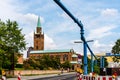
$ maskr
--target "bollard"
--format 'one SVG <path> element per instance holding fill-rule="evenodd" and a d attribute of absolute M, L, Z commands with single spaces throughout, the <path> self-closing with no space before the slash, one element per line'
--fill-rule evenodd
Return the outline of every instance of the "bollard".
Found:
<path fill-rule="evenodd" d="M 4 76 L 3 75 L 1 80 L 6 80 L 6 77 Z"/>
<path fill-rule="evenodd" d="M 22 74 L 18 73 L 18 80 L 21 80 L 21 75 Z"/>

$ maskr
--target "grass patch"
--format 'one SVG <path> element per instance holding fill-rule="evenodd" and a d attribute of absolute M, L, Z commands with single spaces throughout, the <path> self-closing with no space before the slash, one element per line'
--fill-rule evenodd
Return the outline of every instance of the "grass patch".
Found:
<path fill-rule="evenodd" d="M 42 74 L 27 74 L 22 76 L 34 76 L 43 75 L 54 74 L 60 74 L 58 73 L 46 73 Z"/>
<path fill-rule="evenodd" d="M 24 68 L 15 68 L 15 70 L 24 70 Z"/>

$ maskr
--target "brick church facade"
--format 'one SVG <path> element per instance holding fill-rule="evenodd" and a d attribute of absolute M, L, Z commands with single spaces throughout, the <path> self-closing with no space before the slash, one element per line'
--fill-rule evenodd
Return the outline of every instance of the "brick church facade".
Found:
<path fill-rule="evenodd" d="M 36 34 L 34 31 L 34 50 L 44 50 L 44 34 L 42 33 L 42 29 L 40 21 L 40 18 L 38 18 L 37 28 L 36 29 Z"/>
<path fill-rule="evenodd" d="M 66 61 L 70 61 L 70 62 L 72 65 L 72 69 L 74 69 L 75 70 L 78 64 L 77 60 L 77 56 L 74 51 L 73 49 L 60 49 L 46 50 L 44 48 L 44 32 L 43 34 L 42 29 L 40 21 L 40 17 L 38 17 L 37 27 L 36 28 L 36 32 L 34 32 L 34 47 L 29 47 L 28 51 L 27 52 L 27 57 L 30 58 L 28 57 L 33 57 L 37 58 L 42 56 L 45 55 L 49 55 L 52 59 L 54 57 L 58 57 L 59 58 L 61 63 L 64 63 Z"/>

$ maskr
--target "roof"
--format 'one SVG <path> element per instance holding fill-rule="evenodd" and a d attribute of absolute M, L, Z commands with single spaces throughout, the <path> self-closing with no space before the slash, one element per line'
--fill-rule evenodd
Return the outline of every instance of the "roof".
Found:
<path fill-rule="evenodd" d="M 40 18 L 39 16 L 38 18 L 37 27 L 41 27 Z"/>
<path fill-rule="evenodd" d="M 74 54 L 71 56 L 76 58 L 79 57 L 75 54 Z"/>
<path fill-rule="evenodd" d="M 71 64 L 78 64 L 78 61 L 70 61 Z"/>
<path fill-rule="evenodd" d="M 63 49 L 61 50 L 36 50 L 30 51 L 30 54 L 40 54 L 45 53 L 43 54 L 48 53 L 54 53 L 58 52 L 56 53 L 67 52 L 71 52 L 73 50 L 71 49 Z"/>

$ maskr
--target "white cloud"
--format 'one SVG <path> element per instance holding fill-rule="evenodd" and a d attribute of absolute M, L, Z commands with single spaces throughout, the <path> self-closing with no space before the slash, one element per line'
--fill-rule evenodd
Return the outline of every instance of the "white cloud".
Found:
<path fill-rule="evenodd" d="M 34 29 L 37 25 L 38 15 L 36 15 L 32 13 L 22 14 L 18 14 L 17 12 L 15 20 L 16 18 L 18 22 L 18 23 L 24 26 L 24 28 L 25 30 L 27 26 L 28 29 L 26 30 L 34 30 Z M 41 24 L 45 22 L 44 18 L 40 16 L 40 18 Z"/>
<path fill-rule="evenodd" d="M 56 21 L 55 23 L 53 22 L 48 26 L 52 28 L 48 29 L 50 30 L 48 31 L 53 34 L 50 35 L 55 35 L 61 33 L 62 33 L 66 32 L 66 35 L 68 31 L 69 32 L 75 32 L 76 27 L 74 25 L 76 24 L 74 24 L 69 21 L 64 21 L 64 18 L 63 21 Z M 55 26 L 56 26 L 56 27 L 55 28 Z M 55 34 L 55 33 L 56 33 L 57 34 Z M 61 35 L 62 35 L 63 34 L 61 34 Z"/>
<path fill-rule="evenodd" d="M 53 39 L 48 36 L 46 35 L 48 34 L 43 35 L 45 36 L 45 47 L 44 45 L 45 49 L 55 49 L 56 48 L 56 44 L 55 44 Z"/>
<path fill-rule="evenodd" d="M 112 9 L 106 8 L 108 9 L 105 9 L 101 11 L 101 15 L 106 16 L 117 16 L 118 14 L 118 10 L 116 9 Z"/>
<path fill-rule="evenodd" d="M 27 47 L 33 46 L 33 31 L 31 32 L 25 36 L 25 39 L 27 43 Z"/>
<path fill-rule="evenodd" d="M 32 13 L 28 13 L 24 15 L 23 16 L 23 17 L 26 22 L 30 22 L 30 23 L 34 21 L 35 22 L 37 22 L 38 17 L 39 16 Z M 40 16 L 40 20 L 43 24 L 45 22 L 43 17 Z"/>
<path fill-rule="evenodd" d="M 5 21 L 7 19 L 14 17 L 15 11 L 14 12 L 14 8 L 10 3 L 13 1 L 9 0 L 3 0 L 5 1 L 0 1 L 0 12 L 1 10 L 0 14 L 0 18 Z"/>
<path fill-rule="evenodd" d="M 45 45 L 45 47 L 44 45 L 45 49 L 52 49 L 56 48 L 56 44 L 55 44 L 53 39 L 51 38 L 46 34 L 44 34 L 45 42 L 44 41 Z M 29 34 L 25 36 L 25 39 L 28 43 L 27 47 L 31 47 L 30 46 L 34 47 L 33 44 L 33 38 L 34 34 L 33 36 L 34 32 L 33 31 L 29 33 Z"/>
<path fill-rule="evenodd" d="M 18 12 L 18 9 L 21 9 L 20 5 L 16 6 L 18 5 L 13 5 L 14 1 L 12 0 L 2 0 L 4 1 L 0 1 L 0 12 L 1 10 L 0 14 L 0 18 L 4 21 L 8 19 L 17 21 L 21 23 L 25 24 L 29 23 L 28 24 L 37 22 L 38 15 L 37 15 L 33 13 L 29 13 L 23 14 L 22 12 Z M 46 22 L 45 21 L 44 18 L 40 16 L 41 22 L 42 23 Z"/>
<path fill-rule="evenodd" d="M 35 25 L 37 22 L 38 15 L 36 15 L 33 13 L 28 13 L 24 14 L 17 11 L 17 10 L 18 9 L 20 8 L 21 10 L 20 6 L 19 8 L 18 7 L 19 6 L 13 5 L 13 1 L 11 0 L 3 0 L 5 1 L 0 1 L 0 7 L 1 5 L 0 9 L 1 13 L 0 11 L 0 19 L 1 17 L 2 21 L 6 21 L 8 19 L 17 21 L 19 24 L 26 25 Z M 44 18 L 40 16 L 41 22 L 42 23 L 46 22 L 45 21 Z M 17 7 L 17 9 L 15 8 Z"/>
<path fill-rule="evenodd" d="M 111 52 L 111 49 L 113 45 L 112 43 L 106 44 L 100 43 L 99 40 L 95 40 L 93 44 L 93 48 L 95 53 L 107 52 Z"/>
<path fill-rule="evenodd" d="M 112 34 L 111 30 L 117 27 L 113 26 L 103 26 L 105 27 L 101 27 L 96 29 L 91 30 L 89 36 L 88 34 L 88 39 L 98 39 L 102 38 L 106 36 L 108 36 Z"/>
<path fill-rule="evenodd" d="M 104 44 L 100 44 L 98 40 L 96 40 L 93 45 L 93 47 L 94 45 L 96 49 L 97 48 L 105 46 Z"/>

